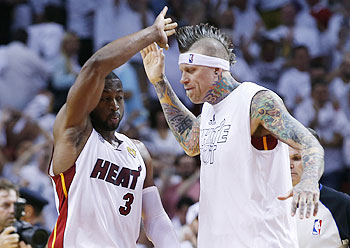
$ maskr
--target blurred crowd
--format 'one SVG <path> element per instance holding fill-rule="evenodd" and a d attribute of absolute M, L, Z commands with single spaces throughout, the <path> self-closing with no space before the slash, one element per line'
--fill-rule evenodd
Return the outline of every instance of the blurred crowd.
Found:
<path fill-rule="evenodd" d="M 57 216 L 52 186 L 47 171 L 52 151 L 52 130 L 55 116 L 65 101 L 68 91 L 86 60 L 98 49 L 111 41 L 151 25 L 155 17 L 166 4 L 169 8 L 168 14 L 181 26 L 208 23 L 215 25 L 232 38 L 235 47 L 236 61 L 230 70 L 238 81 L 253 81 L 278 93 L 293 116 L 303 124 L 316 130 L 321 139 L 321 143 L 325 150 L 325 170 L 320 182 L 337 190 L 350 193 L 350 0 L 131 0 L 0 0 L 0 176 L 5 177 L 20 186 L 28 188 L 47 200 L 41 214 L 41 223 L 49 230 L 53 230 Z M 153 157 L 154 175 L 165 208 L 183 241 L 183 247 L 196 247 L 196 233 L 197 205 L 192 205 L 199 200 L 199 158 L 185 155 L 169 129 L 153 88 L 148 82 L 142 64 L 141 56 L 137 54 L 126 64 L 114 71 L 122 80 L 125 93 L 126 112 L 118 131 L 144 142 Z M 170 49 L 166 51 L 166 74 L 178 96 L 195 114 L 199 112 L 201 105 L 193 105 L 186 97 L 185 91 L 180 83 L 181 73 L 177 65 L 179 53 L 175 38 L 171 37 L 169 41 Z"/>

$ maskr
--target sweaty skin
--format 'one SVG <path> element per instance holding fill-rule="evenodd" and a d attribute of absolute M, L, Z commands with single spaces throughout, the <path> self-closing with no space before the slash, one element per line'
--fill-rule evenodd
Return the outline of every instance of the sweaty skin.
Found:
<path fill-rule="evenodd" d="M 295 216 L 296 208 L 300 207 L 300 218 L 304 218 L 305 206 L 306 208 L 306 218 L 310 216 L 313 205 L 314 207 L 313 215 L 316 215 L 318 208 L 319 191 L 318 186 L 318 181 L 323 171 L 323 159 L 324 153 L 323 149 L 315 138 L 310 134 L 306 128 L 288 113 L 282 101 L 275 93 L 268 91 L 260 91 L 252 99 L 250 114 L 251 118 L 251 135 L 255 137 L 260 137 L 270 134 L 298 150 L 301 150 L 303 162 L 304 170 L 300 183 L 285 195 L 278 197 L 281 201 L 293 196 L 291 215 Z M 148 78 L 154 86 L 161 104 L 169 126 L 177 140 L 189 156 L 199 155 L 200 116 L 196 117 L 183 105 L 175 94 L 165 76 L 164 59 L 164 55 L 161 48 L 159 50 L 156 44 L 152 44 L 141 51 L 144 65 Z M 201 66 L 182 64 L 179 67 L 182 72 L 181 82 L 184 86 L 187 95 L 193 103 L 201 103 L 205 101 L 212 104 L 218 103 L 240 85 L 231 75 L 229 71 L 224 71 L 219 68 L 212 68 Z M 190 52 L 199 52 L 194 50 Z"/>

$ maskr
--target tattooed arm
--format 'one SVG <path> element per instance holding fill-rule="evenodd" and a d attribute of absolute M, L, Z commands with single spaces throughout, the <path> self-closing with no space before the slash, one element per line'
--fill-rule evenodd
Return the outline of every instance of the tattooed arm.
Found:
<path fill-rule="evenodd" d="M 305 206 L 306 208 L 306 218 L 310 217 L 312 205 L 314 205 L 313 216 L 317 214 L 318 209 L 319 191 L 318 182 L 323 172 L 324 157 L 324 153 L 323 149 L 315 137 L 299 122 L 289 114 L 280 98 L 274 93 L 270 91 L 259 91 L 253 98 L 251 105 L 251 129 L 252 134 L 263 135 L 266 131 L 285 143 L 296 149 L 302 150 L 301 151 L 304 170 L 300 182 L 286 195 L 278 199 L 283 200 L 293 196 L 292 207 L 292 215 L 294 217 L 297 207 L 299 207 L 300 219 L 304 217 Z"/>
<path fill-rule="evenodd" d="M 183 148 L 187 155 L 194 156 L 199 154 L 199 140 L 200 120 L 200 116 L 196 118 L 180 101 L 174 92 L 165 76 L 164 69 L 164 55 L 161 48 L 159 50 L 156 44 L 151 44 L 151 45 L 142 50 L 141 53 L 146 73 L 150 81 L 154 86 L 156 91 L 168 124 L 175 137 Z"/>

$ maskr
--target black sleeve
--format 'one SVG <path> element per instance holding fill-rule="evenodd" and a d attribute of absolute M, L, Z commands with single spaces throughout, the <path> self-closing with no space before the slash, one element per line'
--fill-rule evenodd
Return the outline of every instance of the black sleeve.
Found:
<path fill-rule="evenodd" d="M 320 194 L 320 200 L 330 211 L 335 221 L 339 231 L 339 234 L 342 240 L 346 239 L 350 240 L 350 197 L 349 195 L 335 190 L 326 186 L 322 185 L 322 188 Z"/>

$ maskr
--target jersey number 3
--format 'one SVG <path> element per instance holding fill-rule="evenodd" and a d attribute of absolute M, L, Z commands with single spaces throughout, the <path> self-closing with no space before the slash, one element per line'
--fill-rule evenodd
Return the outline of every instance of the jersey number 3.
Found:
<path fill-rule="evenodd" d="M 123 196 L 123 199 L 126 200 L 125 205 L 126 206 L 120 206 L 119 210 L 120 214 L 125 216 L 129 214 L 131 210 L 131 206 L 134 200 L 134 195 L 132 193 L 128 193 Z"/>

